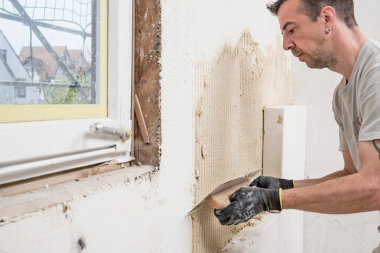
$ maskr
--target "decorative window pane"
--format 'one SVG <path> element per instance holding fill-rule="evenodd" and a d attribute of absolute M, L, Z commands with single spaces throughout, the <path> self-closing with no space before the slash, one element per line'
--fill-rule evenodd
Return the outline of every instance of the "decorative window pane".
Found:
<path fill-rule="evenodd" d="M 99 64 L 99 7 L 100 0 L 50 0 L 46 1 L 36 0 L 2 0 L 0 4 L 0 105 L 31 104 L 37 105 L 58 104 L 100 104 L 100 80 L 97 69 Z"/>

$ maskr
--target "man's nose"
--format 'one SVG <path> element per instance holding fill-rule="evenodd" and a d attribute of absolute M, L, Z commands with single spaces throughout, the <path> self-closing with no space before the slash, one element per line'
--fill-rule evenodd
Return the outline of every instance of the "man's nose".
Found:
<path fill-rule="evenodd" d="M 287 36 L 283 36 L 283 49 L 286 50 L 290 50 L 295 47 L 295 45 L 291 39 Z"/>

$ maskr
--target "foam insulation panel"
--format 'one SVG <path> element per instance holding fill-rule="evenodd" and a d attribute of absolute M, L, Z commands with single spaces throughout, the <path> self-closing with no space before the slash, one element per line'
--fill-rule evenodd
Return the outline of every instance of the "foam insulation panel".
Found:
<path fill-rule="evenodd" d="M 306 107 L 302 106 L 267 106 L 264 111 L 264 128 L 265 132 L 264 137 L 264 175 L 293 179 L 304 179 L 306 135 L 306 124 L 307 118 Z M 222 252 L 234 252 L 245 253 L 264 252 L 299 253 L 303 252 L 303 212 L 295 210 L 285 210 L 276 214 L 263 213 L 262 218 L 257 227 L 249 227 L 245 228 L 233 237 L 232 241 L 224 248 Z"/>
<path fill-rule="evenodd" d="M 265 108 L 264 127 L 265 131 L 264 140 L 264 168 L 263 176 L 269 176 L 299 180 L 304 179 L 305 161 L 306 135 L 307 109 L 305 106 L 269 106 Z"/>

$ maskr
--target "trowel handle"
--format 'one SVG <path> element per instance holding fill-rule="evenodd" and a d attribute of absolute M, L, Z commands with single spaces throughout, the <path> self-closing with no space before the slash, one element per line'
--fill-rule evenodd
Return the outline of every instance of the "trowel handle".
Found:
<path fill-rule="evenodd" d="M 243 187 L 248 187 L 250 183 L 249 181 L 245 181 L 241 183 L 226 189 L 218 193 L 209 196 L 205 199 L 209 206 L 210 205 L 212 208 L 217 209 L 222 209 L 229 205 L 230 204 L 229 197 L 237 190 Z"/>

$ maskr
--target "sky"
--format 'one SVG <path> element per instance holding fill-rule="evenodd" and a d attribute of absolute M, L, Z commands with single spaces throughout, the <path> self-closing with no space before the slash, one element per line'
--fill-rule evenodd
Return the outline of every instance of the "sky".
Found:
<path fill-rule="evenodd" d="M 85 3 L 90 0 L 48 0 L 50 1 L 42 0 L 27 0 L 27 6 L 43 6 L 48 3 L 50 7 L 58 7 L 55 9 L 27 9 L 28 14 L 36 19 L 45 17 L 46 18 L 54 18 L 54 12 L 57 19 L 62 19 L 62 18 L 75 21 L 79 23 L 84 27 L 86 26 L 85 19 L 80 19 L 79 15 L 80 13 L 84 14 L 88 12 L 87 8 L 91 9 L 85 4 L 80 5 L 80 2 Z M 40 27 L 40 30 L 52 46 L 66 46 L 70 49 L 79 49 L 83 50 L 87 59 L 90 59 L 91 45 L 91 38 L 87 37 L 85 41 L 85 45 L 83 48 L 83 38 L 80 36 Z M 1 29 L 14 49 L 17 55 L 19 54 L 22 47 L 30 45 L 30 31 L 29 26 L 25 25 L 22 23 L 0 18 L 0 31 Z M 81 31 L 81 28 L 77 25 L 67 22 L 53 22 L 47 21 L 45 22 Z M 14 12 L 14 10 L 10 5 L 9 1 L 2 1 L 0 4 L 0 8 L 4 8 L 9 11 Z M 32 38 L 32 46 L 40 46 L 42 45 L 38 38 L 33 33 Z M 70 10 L 72 6 L 76 6 L 75 13 L 58 9 L 64 7 Z M 86 32 L 91 33 L 91 26 L 87 26 Z M 21 0 L 20 3 L 24 4 L 26 0 Z M 86 21 L 90 23 L 90 18 Z M 80 8 L 82 5 L 82 11 Z"/>

